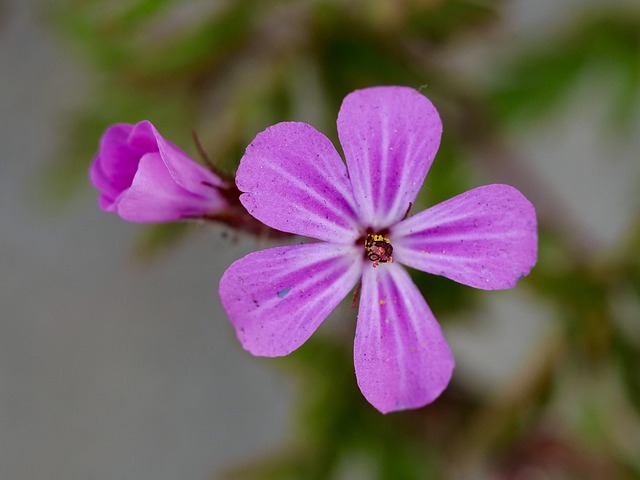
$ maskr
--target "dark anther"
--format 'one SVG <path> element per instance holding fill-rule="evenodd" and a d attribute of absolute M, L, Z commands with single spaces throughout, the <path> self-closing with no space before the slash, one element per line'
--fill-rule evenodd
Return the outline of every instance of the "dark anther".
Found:
<path fill-rule="evenodd" d="M 365 242 L 365 251 L 368 259 L 373 262 L 373 267 L 377 267 L 381 263 L 393 263 L 392 253 L 394 251 L 389 239 L 379 234 L 374 234 L 368 233 Z"/>

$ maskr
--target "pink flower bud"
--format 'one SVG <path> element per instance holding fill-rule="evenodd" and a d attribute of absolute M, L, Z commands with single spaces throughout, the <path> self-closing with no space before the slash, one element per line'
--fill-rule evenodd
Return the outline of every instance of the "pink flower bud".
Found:
<path fill-rule="evenodd" d="M 107 129 L 101 138 L 99 150 L 90 167 L 90 178 L 94 186 L 100 191 L 99 204 L 103 210 L 116 213 L 125 220 L 142 223 L 174 221 L 214 214 L 226 208 L 227 203 L 219 191 L 224 184 L 218 176 L 195 161 L 177 147 L 163 138 L 149 121 L 143 121 L 136 124 L 114 124 Z"/>

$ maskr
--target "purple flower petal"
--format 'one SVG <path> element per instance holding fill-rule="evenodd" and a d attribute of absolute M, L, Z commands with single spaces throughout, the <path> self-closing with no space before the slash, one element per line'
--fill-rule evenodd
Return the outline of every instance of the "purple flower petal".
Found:
<path fill-rule="evenodd" d="M 252 253 L 237 261 L 228 268 L 220 282 L 219 291 L 223 306 L 236 330 L 238 337 L 244 348 L 256 355 L 272 357 L 286 355 L 301 346 L 356 284 L 362 269 L 361 251 L 354 246 L 340 245 L 321 242 L 317 243 L 279 247 Z"/>
<path fill-rule="evenodd" d="M 352 92 L 344 99 L 337 121 L 338 132 L 345 156 L 356 202 L 362 221 L 374 230 L 385 228 L 402 219 L 409 206 L 415 199 L 438 149 L 442 130 L 442 126 L 438 113 L 428 99 L 413 89 L 405 87 L 376 87 Z"/>
<path fill-rule="evenodd" d="M 460 283 L 487 290 L 513 288 L 518 280 L 529 273 L 537 258 L 537 221 L 534 207 L 519 191 L 508 185 L 495 184 L 476 188 L 450 199 L 405 220 L 392 227 L 390 235 L 394 251 L 394 259 L 411 267 L 434 274 L 445 276 Z"/>
<path fill-rule="evenodd" d="M 424 406 L 437 398 L 449 383 L 454 365 L 452 354 L 438 324 L 421 294 L 404 268 L 397 264 L 387 264 L 376 268 L 364 268 L 354 350 L 354 361 L 358 384 L 363 394 L 370 403 L 382 413 Z"/>
<path fill-rule="evenodd" d="M 145 155 L 140 159 L 136 174 L 130 187 L 117 198 L 110 208 L 116 211 L 123 219 L 134 222 L 153 222 L 176 221 L 186 217 L 197 216 L 210 211 L 216 211 L 224 206 L 224 202 L 216 189 L 202 185 L 199 188 L 201 194 L 190 192 L 176 183 L 167 168 L 159 153 L 150 153 Z"/>
<path fill-rule="evenodd" d="M 197 163 L 178 147 L 172 143 L 164 139 L 152 125 L 151 127 L 157 143 L 157 148 L 162 158 L 165 165 L 175 182 L 187 190 L 196 193 L 204 193 L 213 186 L 219 187 L 223 185 L 222 180 L 216 175 L 202 165 Z"/>
<path fill-rule="evenodd" d="M 257 219 L 273 228 L 322 240 L 338 243 L 351 243 L 360 235 L 351 187 L 345 166 L 332 143 L 322 134 L 308 124 L 291 122 L 277 124 L 260 133 L 248 147 L 237 172 L 236 181 L 238 188 L 245 193 L 240 198 L 246 209 Z"/>
<path fill-rule="evenodd" d="M 153 127 L 149 121 L 143 121 L 135 125 L 127 124 L 115 124 L 109 127 L 101 137 L 99 151 L 91 165 L 90 174 L 91 181 L 101 192 L 100 205 L 104 208 L 114 201 L 119 194 L 130 186 L 136 171 L 139 160 L 143 155 L 157 150 Z"/>

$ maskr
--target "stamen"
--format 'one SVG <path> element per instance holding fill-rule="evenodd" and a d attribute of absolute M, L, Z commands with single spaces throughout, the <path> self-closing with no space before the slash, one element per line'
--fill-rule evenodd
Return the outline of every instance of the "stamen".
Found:
<path fill-rule="evenodd" d="M 351 306 L 352 309 L 355 309 L 357 304 L 358 298 L 361 290 L 362 284 L 361 280 L 357 285 L 353 295 Z"/>
<path fill-rule="evenodd" d="M 402 219 L 403 220 L 407 218 L 412 207 L 413 203 L 411 202 L 410 201 L 407 209 Z"/>
<path fill-rule="evenodd" d="M 365 251 L 368 259 L 373 262 L 373 268 L 377 267 L 381 263 L 392 263 L 393 261 L 392 255 L 393 249 L 389 239 L 379 234 L 374 234 L 368 233 L 365 242 Z"/>

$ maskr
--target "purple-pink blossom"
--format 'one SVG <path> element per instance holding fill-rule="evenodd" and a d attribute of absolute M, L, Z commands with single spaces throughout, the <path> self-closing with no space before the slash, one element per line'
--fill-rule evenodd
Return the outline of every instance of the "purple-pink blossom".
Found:
<path fill-rule="evenodd" d="M 497 184 L 475 188 L 412 216 L 407 216 L 439 147 L 443 124 L 430 100 L 415 90 L 404 87 L 376 87 L 353 92 L 344 99 L 336 125 L 346 165 L 329 139 L 308 124 L 292 122 L 276 124 L 257 135 L 242 158 L 236 178 L 242 204 L 256 218 L 274 229 L 313 238 L 318 242 L 271 248 L 250 254 L 232 264 L 221 278 L 219 290 L 222 302 L 244 348 L 256 355 L 272 357 L 286 355 L 301 346 L 345 297 L 361 282 L 354 348 L 354 363 L 357 382 L 365 398 L 382 413 L 420 407 L 435 400 L 448 385 L 454 366 L 452 353 L 434 316 L 403 265 L 449 278 L 470 286 L 487 290 L 511 288 L 534 267 L 537 255 L 537 225 L 534 207 L 515 187 Z"/>
<path fill-rule="evenodd" d="M 163 138 L 149 121 L 142 121 L 134 125 L 122 123 L 110 126 L 101 137 L 99 150 L 90 167 L 90 178 L 95 187 L 100 191 L 99 204 L 103 210 L 116 213 L 125 220 L 136 222 L 164 222 L 204 216 L 218 212 L 226 206 L 226 202 L 220 192 L 223 182 L 218 176 L 193 160 L 179 148 Z"/>

